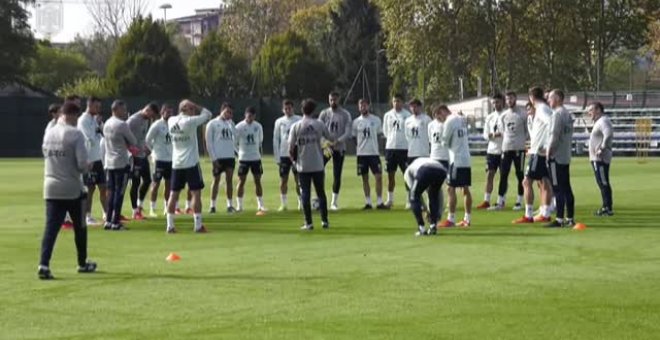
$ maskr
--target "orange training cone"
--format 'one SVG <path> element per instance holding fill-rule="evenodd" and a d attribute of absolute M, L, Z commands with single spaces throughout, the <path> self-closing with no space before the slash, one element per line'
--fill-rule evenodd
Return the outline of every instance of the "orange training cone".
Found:
<path fill-rule="evenodd" d="M 266 215 L 266 212 L 262 210 L 260 210 L 256 212 L 256 216 L 262 216 Z"/>
<path fill-rule="evenodd" d="M 180 260 L 182 258 L 179 255 L 173 252 L 174 253 L 170 253 L 166 258 L 167 261 L 170 262 L 176 262 Z"/>
<path fill-rule="evenodd" d="M 586 230 L 587 228 L 587 226 L 585 224 L 581 223 L 576 223 L 574 227 L 573 226 L 573 230 Z"/>

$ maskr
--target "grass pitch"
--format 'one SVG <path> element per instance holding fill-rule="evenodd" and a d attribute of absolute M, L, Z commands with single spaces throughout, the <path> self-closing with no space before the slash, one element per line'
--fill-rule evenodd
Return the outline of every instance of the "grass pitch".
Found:
<path fill-rule="evenodd" d="M 204 217 L 209 235 L 192 234 L 192 217 L 177 217 L 178 235 L 165 235 L 164 218 L 128 224 L 130 231 L 116 233 L 89 228 L 89 257 L 99 262 L 100 272 L 92 275 L 75 274 L 75 251 L 72 232 L 61 232 L 51 266 L 57 281 L 43 283 L 35 278 L 44 219 L 44 204 L 41 198 L 43 164 L 41 160 L 0 160 L 0 339 L 203 339 L 240 338 L 309 339 L 366 338 L 563 339 L 657 339 L 660 333 L 660 232 L 659 225 L 660 160 L 639 165 L 632 159 L 615 159 L 611 172 L 616 217 L 602 219 L 591 216 L 601 199 L 587 160 L 575 158 L 572 169 L 578 220 L 590 226 L 586 231 L 546 230 L 538 226 L 511 226 L 519 212 L 475 212 L 471 230 L 442 230 L 438 237 L 414 238 L 415 224 L 410 212 L 401 209 L 405 195 L 401 184 L 397 190 L 396 210 L 360 212 L 363 203 L 360 180 L 355 175 L 355 158 L 346 159 L 340 212 L 331 214 L 331 229 L 304 233 L 298 230 L 303 218 L 297 210 L 278 214 L 277 171 L 270 157 L 264 161 L 266 205 L 272 210 L 264 217 L 256 217 L 253 190 L 249 183 L 245 201 L 248 211 L 231 217 L 223 213 Z M 473 174 L 475 204 L 483 196 L 483 164 L 477 156 Z M 175 264 L 164 261 L 169 252 L 177 252 L 183 259 Z M 203 195 L 206 212 L 209 191 Z M 205 162 L 205 174 L 209 174 L 209 162 Z M 507 201 L 514 202 L 512 189 Z M 101 217 L 95 200 L 96 217 Z"/>

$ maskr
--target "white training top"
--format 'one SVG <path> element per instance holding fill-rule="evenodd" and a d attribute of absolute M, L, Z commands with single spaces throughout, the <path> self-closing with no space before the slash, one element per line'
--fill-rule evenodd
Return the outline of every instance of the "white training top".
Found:
<path fill-rule="evenodd" d="M 83 134 L 85 138 L 85 144 L 88 154 L 88 162 L 90 163 L 101 160 L 100 141 L 103 135 L 101 125 L 100 127 L 95 117 L 88 112 L 84 112 L 79 118 L 77 123 L 77 127 Z"/>
<path fill-rule="evenodd" d="M 153 157 L 155 161 L 172 162 L 172 139 L 167 125 L 167 121 L 161 118 L 152 124 L 147 133 L 145 140 L 146 145 L 152 152 Z"/>
<path fill-rule="evenodd" d="M 366 117 L 362 115 L 353 120 L 352 127 L 352 136 L 356 138 L 356 152 L 357 156 L 379 156 L 378 135 L 382 133 L 381 122 L 380 118 L 373 114 L 368 114 Z"/>
<path fill-rule="evenodd" d="M 183 169 L 195 167 L 199 162 L 199 157 L 197 128 L 207 122 L 212 116 L 211 112 L 204 108 L 200 115 L 192 116 L 186 115 L 182 113 L 176 116 L 170 117 L 168 121 L 169 132 L 172 137 L 172 145 L 173 149 L 172 158 L 173 162 L 172 169 Z"/>
<path fill-rule="evenodd" d="M 289 136 L 292 125 L 302 119 L 302 117 L 298 115 L 293 115 L 289 117 L 285 115 L 276 120 L 274 125 L 273 136 L 273 150 L 274 156 L 276 163 L 280 163 L 280 158 L 289 158 Z"/>
<path fill-rule="evenodd" d="M 411 115 L 405 122 L 405 134 L 408 144 L 408 157 L 429 157 L 430 153 L 430 146 L 428 132 L 428 126 L 432 119 L 425 113 L 421 113 L 418 115 Z"/>
<path fill-rule="evenodd" d="M 471 167 L 471 161 L 468 138 L 467 125 L 467 119 L 453 112 L 447 119 L 444 125 L 444 129 L 442 137 L 442 144 L 449 149 L 449 157 L 450 163 L 456 168 L 464 168 Z"/>
<path fill-rule="evenodd" d="M 549 144 L 550 126 L 552 115 L 552 111 L 548 105 L 542 102 L 535 102 L 535 114 L 532 125 L 532 129 L 530 133 L 530 148 L 529 153 L 545 156 L 547 148 Z"/>
<path fill-rule="evenodd" d="M 486 118 L 484 124 L 483 135 L 484 139 L 488 141 L 487 154 L 499 155 L 502 154 L 502 147 L 503 139 L 502 135 L 495 137 L 489 137 L 490 134 L 498 133 L 502 134 L 504 131 L 502 124 L 501 119 L 502 112 L 493 111 Z"/>
<path fill-rule="evenodd" d="M 238 157 L 239 161 L 257 161 L 261 160 L 261 148 L 263 141 L 263 130 L 262 126 L 259 122 L 255 121 L 249 124 L 243 119 L 236 127 L 236 136 L 235 141 L 238 152 Z"/>
<path fill-rule="evenodd" d="M 211 160 L 214 161 L 220 159 L 235 159 L 235 144 L 236 128 L 234 122 L 230 119 L 225 120 L 219 117 L 214 119 L 213 119 L 207 124 L 206 128 L 205 139 L 207 151 Z"/>
<path fill-rule="evenodd" d="M 384 114 L 382 131 L 386 139 L 386 144 L 385 149 L 396 150 L 408 150 L 408 143 L 405 134 L 405 120 L 412 115 L 410 112 L 404 109 L 398 112 L 393 109 Z"/>
<path fill-rule="evenodd" d="M 428 126 L 428 136 L 431 146 L 430 159 L 438 160 L 449 161 L 449 150 L 442 143 L 442 138 L 444 127 L 444 123 L 437 120 L 433 120 Z"/>
<path fill-rule="evenodd" d="M 528 118 L 526 114 L 516 109 L 509 109 L 501 115 L 501 122 L 503 130 L 502 152 L 513 151 L 521 151 L 525 150 L 528 136 L 527 120 Z"/>

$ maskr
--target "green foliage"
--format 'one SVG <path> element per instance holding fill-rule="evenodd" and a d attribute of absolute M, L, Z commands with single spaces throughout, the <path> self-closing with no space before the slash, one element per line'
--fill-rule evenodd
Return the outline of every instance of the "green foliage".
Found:
<path fill-rule="evenodd" d="M 109 88 L 119 96 L 142 96 L 158 98 L 181 97 L 188 95 L 190 91 L 185 67 L 178 50 L 173 46 L 167 33 L 162 23 L 154 21 L 151 17 L 135 19 L 126 34 L 121 37 L 108 67 L 107 75 Z"/>
<path fill-rule="evenodd" d="M 53 47 L 47 42 L 38 43 L 36 55 L 30 62 L 28 77 L 28 81 L 33 85 L 48 91 L 53 92 L 60 88 L 64 84 L 73 82 L 77 78 L 88 76 L 91 71 L 88 66 L 84 56 L 78 53 Z"/>
<path fill-rule="evenodd" d="M 34 2 L 31 0 L 3 0 L 0 6 L 0 85 L 4 84 L 11 81 L 24 79 L 28 69 L 29 60 L 35 52 L 35 42 L 28 22 L 29 16 L 24 6 Z"/>
<path fill-rule="evenodd" d="M 228 48 L 223 37 L 217 32 L 212 32 L 204 39 L 192 55 L 188 64 L 189 77 L 192 91 L 194 95 L 205 97 L 234 97 L 238 95 L 248 95 L 250 88 L 250 76 L 246 60 L 239 56 L 234 55 Z"/>
<path fill-rule="evenodd" d="M 112 98 L 115 94 L 110 89 L 106 80 L 97 76 L 91 76 L 89 77 L 76 79 L 74 82 L 65 84 L 57 90 L 56 94 L 60 97 L 64 97 L 68 95 L 76 94 L 85 97 L 95 96 L 101 98 Z"/>
<path fill-rule="evenodd" d="M 79 35 L 75 37 L 73 42 L 68 45 L 67 49 L 74 52 L 82 54 L 85 58 L 87 63 L 91 69 L 95 73 L 100 76 L 104 76 L 106 73 L 108 65 L 117 44 L 115 39 L 111 37 L 105 36 L 98 32 L 88 37 L 84 37 Z"/>
<path fill-rule="evenodd" d="M 324 97 L 333 85 L 333 79 L 325 64 L 320 59 L 303 38 L 292 32 L 286 32 L 268 40 L 257 56 L 252 65 L 252 73 L 256 76 L 261 94 L 266 95 L 281 95 L 293 98 L 314 97 Z"/>

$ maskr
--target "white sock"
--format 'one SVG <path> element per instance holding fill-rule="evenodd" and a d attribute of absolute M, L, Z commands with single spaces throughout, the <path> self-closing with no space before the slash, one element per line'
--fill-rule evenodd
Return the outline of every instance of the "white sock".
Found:
<path fill-rule="evenodd" d="M 264 197 L 257 197 L 258 209 L 260 210 L 264 207 L 263 198 Z"/>
<path fill-rule="evenodd" d="M 448 215 L 447 220 L 451 222 L 455 222 L 455 213 L 451 213 L 451 211 Z"/>
<path fill-rule="evenodd" d="M 391 204 L 392 203 L 393 203 L 394 196 L 394 192 L 390 191 L 388 191 L 387 196 L 387 202 Z"/>
<path fill-rule="evenodd" d="M 193 214 L 194 222 L 194 226 L 195 230 L 200 230 L 202 226 L 202 214 L 200 213 L 195 213 Z"/>
<path fill-rule="evenodd" d="M 140 199 L 138 199 L 137 202 L 137 206 L 140 208 L 144 207 L 143 206 L 143 201 Z"/>
<path fill-rule="evenodd" d="M 366 205 L 370 205 L 371 207 L 372 203 L 371 198 L 370 196 L 365 196 L 365 203 Z"/>
<path fill-rule="evenodd" d="M 383 200 L 382 196 L 377 196 L 377 204 L 379 205 L 383 204 Z"/>
<path fill-rule="evenodd" d="M 491 193 L 485 193 L 484 196 L 484 201 L 489 202 L 490 204 L 491 197 Z"/>
<path fill-rule="evenodd" d="M 216 199 L 211 199 L 210 207 L 212 208 L 216 208 Z"/>
<path fill-rule="evenodd" d="M 150 201 L 150 208 L 151 212 L 153 212 L 157 209 L 156 205 L 156 201 Z"/>
<path fill-rule="evenodd" d="M 167 229 L 172 229 L 175 227 L 174 218 L 174 214 L 170 213 L 167 213 L 166 215 L 167 225 Z"/>
<path fill-rule="evenodd" d="M 178 200 L 175 204 L 175 209 L 179 209 L 180 208 Z"/>
<path fill-rule="evenodd" d="M 226 200 L 227 208 L 233 207 L 232 206 L 232 199 L 228 199 Z"/>
<path fill-rule="evenodd" d="M 533 205 L 530 205 L 526 204 L 525 207 L 525 217 L 530 218 L 532 218 L 534 210 Z"/>
<path fill-rule="evenodd" d="M 551 210 L 549 206 L 542 206 L 542 210 L 541 213 L 543 217 L 549 217 L 550 215 Z"/>
<path fill-rule="evenodd" d="M 498 196 L 498 206 L 503 206 L 505 203 L 505 197 L 501 196 Z"/>
<path fill-rule="evenodd" d="M 187 210 L 191 208 L 191 202 L 190 200 L 186 200 L 185 209 Z"/>
<path fill-rule="evenodd" d="M 237 208 L 238 210 L 242 210 L 243 206 L 243 197 L 237 197 Z"/>
<path fill-rule="evenodd" d="M 281 205 L 283 206 L 287 206 L 288 202 L 287 196 L 286 194 L 282 194 L 280 195 L 281 201 Z"/>
<path fill-rule="evenodd" d="M 556 221 L 560 223 L 564 222 L 563 221 L 563 218 L 556 218 Z"/>
<path fill-rule="evenodd" d="M 464 221 L 470 222 L 471 220 L 471 214 L 466 212 L 464 215 Z"/>
<path fill-rule="evenodd" d="M 133 213 L 135 214 L 139 212 L 139 207 L 137 207 L 133 209 Z"/>
<path fill-rule="evenodd" d="M 91 213 L 86 213 L 86 218 L 91 218 Z"/>
<path fill-rule="evenodd" d="M 332 205 L 337 205 L 338 203 L 338 193 L 333 193 L 332 196 Z"/>
<path fill-rule="evenodd" d="M 517 199 L 516 203 L 518 204 L 522 204 L 523 200 L 523 196 L 522 195 L 518 195 L 517 198 Z"/>

